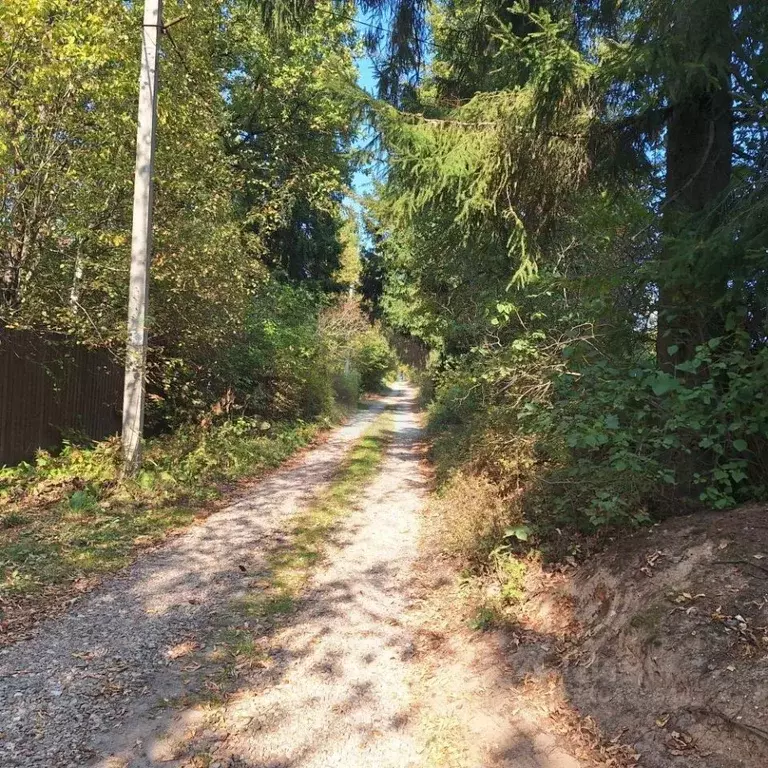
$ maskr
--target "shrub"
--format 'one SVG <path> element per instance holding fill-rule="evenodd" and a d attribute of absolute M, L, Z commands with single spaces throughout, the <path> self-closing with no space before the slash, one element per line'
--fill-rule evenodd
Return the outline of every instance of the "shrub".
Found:
<path fill-rule="evenodd" d="M 485 359 L 473 366 L 443 374 L 430 412 L 437 461 L 454 467 L 465 462 L 469 470 L 485 474 L 507 495 L 519 491 L 521 508 L 529 520 L 540 527 L 574 526 L 586 530 L 623 523 L 635 524 L 698 507 L 726 508 L 768 495 L 768 349 L 752 350 L 745 336 L 736 334 L 712 339 L 672 375 L 659 371 L 649 356 L 604 357 L 562 345 L 554 358 L 532 356 L 512 367 L 505 361 Z"/>
<path fill-rule="evenodd" d="M 372 327 L 359 335 L 355 342 L 354 355 L 354 367 L 359 372 L 361 384 L 364 391 L 373 392 L 380 390 L 384 383 L 385 378 L 396 369 L 396 357 L 387 340 L 378 328 Z"/>
<path fill-rule="evenodd" d="M 466 426 L 474 421 L 475 416 L 481 411 L 481 401 L 482 391 L 478 388 L 476 380 L 471 371 L 453 370 L 444 373 L 439 379 L 435 392 L 435 399 L 428 407 L 429 424 L 431 429 L 437 432 L 447 429 Z"/>
<path fill-rule="evenodd" d="M 358 401 L 361 387 L 360 374 L 353 369 L 348 372 L 343 372 L 334 376 L 333 381 L 334 394 L 337 402 L 348 407 L 354 406 Z"/>
<path fill-rule="evenodd" d="M 313 418 L 330 410 L 333 400 L 332 378 L 339 365 L 328 349 L 319 324 L 323 300 L 320 296 L 304 288 L 283 284 L 271 279 L 259 287 L 244 324 L 237 335 L 214 347 L 197 349 L 193 355 L 188 349 L 186 357 L 175 356 L 172 349 L 158 350 L 150 381 L 152 412 L 147 416 L 151 434 L 186 423 L 228 418 L 234 415 L 261 416 L 273 419 Z"/>

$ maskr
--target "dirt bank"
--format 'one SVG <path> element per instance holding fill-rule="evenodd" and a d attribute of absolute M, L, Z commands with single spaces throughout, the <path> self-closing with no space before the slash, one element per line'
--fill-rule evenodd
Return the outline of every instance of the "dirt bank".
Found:
<path fill-rule="evenodd" d="M 639 764 L 648 768 L 675 766 L 682 768 L 764 768 L 768 763 L 768 510 L 755 506 L 730 512 L 695 515 L 671 520 L 624 539 L 578 567 L 532 574 L 528 601 L 519 609 L 519 633 L 506 631 L 507 658 L 519 677 L 542 681 L 557 675 L 565 701 L 582 717 L 594 718 L 605 738 L 633 746 Z"/>

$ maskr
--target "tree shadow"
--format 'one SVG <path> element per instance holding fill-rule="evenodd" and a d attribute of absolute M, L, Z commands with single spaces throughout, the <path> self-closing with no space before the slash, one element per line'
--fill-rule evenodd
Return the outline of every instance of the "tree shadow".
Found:
<path fill-rule="evenodd" d="M 403 597 L 411 587 L 407 577 L 410 554 L 399 549 L 397 536 L 388 538 L 385 531 L 396 529 L 397 515 L 405 497 L 416 505 L 419 495 L 404 491 L 402 481 L 424 493 L 425 480 L 412 479 L 421 431 L 410 426 L 412 406 L 409 398 L 402 397 L 392 408 L 397 424 L 386 460 L 386 481 L 375 481 L 363 494 L 364 518 L 384 524 L 385 534 L 371 542 L 370 526 L 343 520 L 330 532 L 328 546 L 335 554 L 287 614 L 272 618 L 271 623 L 244 621 L 243 617 L 227 616 L 234 629 L 261 643 L 265 652 L 258 669 L 238 670 L 236 657 L 232 676 L 222 684 L 222 698 L 212 706 L 196 703 L 160 713 L 153 723 L 144 718 L 133 732 L 124 736 L 122 755 L 130 754 L 130 743 L 141 739 L 143 755 L 131 765 L 183 765 L 194 756 L 237 766 L 292 766 L 325 764 L 324 760 L 350 759 L 351 766 L 382 751 L 382 742 L 391 750 L 405 742 L 410 716 L 406 682 L 394 679 L 413 654 L 412 633 L 401 617 L 405 609 Z M 217 672 L 210 656 L 198 655 L 200 667 L 187 683 L 188 694 L 203 694 Z M 388 764 L 406 766 L 412 763 L 404 753 Z M 221 717 L 225 725 L 218 726 L 210 718 Z M 282 543 L 273 536 L 272 544 L 279 548 Z M 392 525 L 381 516 L 392 516 Z"/>

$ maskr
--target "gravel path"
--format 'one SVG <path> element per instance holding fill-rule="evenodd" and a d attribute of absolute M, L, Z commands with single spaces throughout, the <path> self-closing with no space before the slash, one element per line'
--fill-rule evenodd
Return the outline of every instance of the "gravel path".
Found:
<path fill-rule="evenodd" d="M 247 685 L 217 720 L 216 732 L 227 736 L 224 744 L 207 751 L 214 764 L 277 768 L 405 768 L 421 764 L 411 722 L 412 708 L 409 684 L 414 646 L 408 620 L 412 612 L 408 597 L 418 542 L 418 512 L 426 491 L 416 446 L 420 433 L 413 408 L 413 395 L 406 390 L 394 410 L 394 436 L 379 475 L 361 495 L 356 511 L 343 520 L 291 623 L 272 640 L 272 651 L 278 650 L 280 662 L 272 685 L 260 686 L 256 675 L 250 690 Z"/>
<path fill-rule="evenodd" d="M 413 768 L 448 764 L 460 768 L 577 768 L 580 764 L 563 752 L 541 717 L 519 717 L 520 694 L 505 676 L 506 663 L 483 636 L 449 627 L 440 643 L 432 643 L 440 634 L 445 607 L 429 597 L 451 580 L 418 558 L 420 510 L 428 492 L 421 466 L 414 390 L 401 386 L 382 402 L 336 431 L 326 443 L 252 487 L 243 498 L 147 557 L 90 595 L 68 614 L 41 624 L 35 637 L 0 651 L 0 767 L 71 768 Z M 288 520 L 328 483 L 348 448 L 387 405 L 394 412 L 393 435 L 379 474 L 361 491 L 354 510 L 340 521 L 295 610 L 270 632 L 247 623 L 258 643 L 257 662 L 237 669 L 224 700 L 215 706 L 180 697 L 198 692 L 215 679 L 216 667 L 205 661 L 216 648 L 216 629 L 231 624 L 233 600 L 258 586 L 269 550 L 287 543 Z M 186 645 L 196 649 L 190 656 L 176 657 L 175 650 Z M 452 759 L 435 761 L 436 750 Z"/>
<path fill-rule="evenodd" d="M 242 588 L 243 565 L 248 572 L 259 571 L 266 548 L 280 542 L 282 524 L 328 482 L 346 451 L 386 405 L 379 402 L 333 433 L 328 441 L 251 488 L 242 499 L 147 556 L 85 598 L 71 612 L 40 625 L 35 636 L 0 651 L 0 766 L 59 768 L 98 764 L 104 748 L 122 732 L 133 734 L 137 723 L 153 723 L 158 698 L 176 696 L 183 690 L 183 672 L 171 661 L 169 650 L 191 637 L 201 637 Z"/>

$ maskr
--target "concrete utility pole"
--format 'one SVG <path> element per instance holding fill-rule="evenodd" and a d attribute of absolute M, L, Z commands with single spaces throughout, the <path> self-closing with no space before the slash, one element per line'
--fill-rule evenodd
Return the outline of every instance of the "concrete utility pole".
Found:
<path fill-rule="evenodd" d="M 123 473 L 130 476 L 136 473 L 140 467 L 144 418 L 147 341 L 146 320 L 148 304 L 149 273 L 152 245 L 153 181 L 157 103 L 159 37 L 162 31 L 162 0 L 145 0 L 143 26 L 135 177 L 127 331 L 128 335 L 126 353 L 122 429 Z"/>

